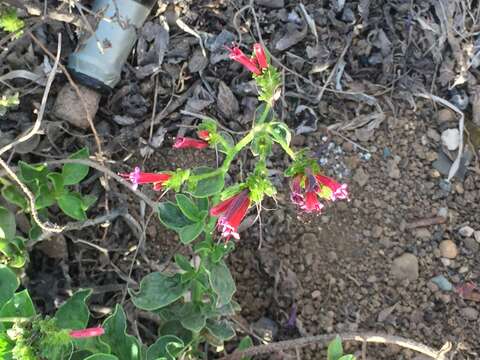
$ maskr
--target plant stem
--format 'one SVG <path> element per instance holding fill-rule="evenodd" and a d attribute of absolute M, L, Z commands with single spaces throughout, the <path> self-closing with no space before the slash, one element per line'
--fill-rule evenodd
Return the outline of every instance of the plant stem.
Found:
<path fill-rule="evenodd" d="M 5 322 L 22 322 L 30 320 L 32 318 L 26 317 L 0 317 L 0 323 Z"/>

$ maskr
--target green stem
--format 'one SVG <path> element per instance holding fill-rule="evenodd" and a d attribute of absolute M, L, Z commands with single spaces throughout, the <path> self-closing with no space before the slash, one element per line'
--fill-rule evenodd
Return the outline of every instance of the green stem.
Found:
<path fill-rule="evenodd" d="M 30 317 L 0 317 L 0 323 L 5 322 L 22 322 L 27 321 L 31 319 Z"/>
<path fill-rule="evenodd" d="M 259 120 L 259 124 L 252 128 L 250 132 L 246 135 L 232 148 L 228 151 L 226 156 L 221 166 L 215 170 L 207 173 L 194 175 L 190 175 L 189 180 L 195 182 L 219 175 L 224 175 L 228 170 L 232 161 L 233 161 L 237 154 L 254 139 L 256 134 L 264 130 L 267 125 L 263 123 L 269 112 L 271 106 L 267 105 L 266 106 Z"/>

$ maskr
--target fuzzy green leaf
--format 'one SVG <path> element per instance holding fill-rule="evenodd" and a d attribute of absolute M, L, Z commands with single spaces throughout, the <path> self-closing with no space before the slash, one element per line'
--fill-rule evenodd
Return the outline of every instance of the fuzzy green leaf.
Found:
<path fill-rule="evenodd" d="M 178 206 L 171 202 L 168 201 L 160 203 L 158 208 L 160 220 L 166 227 L 170 229 L 177 230 L 192 224 L 192 222 L 185 217 L 182 212 Z"/>
<path fill-rule="evenodd" d="M 21 30 L 24 26 L 24 21 L 18 18 L 17 14 L 15 9 L 6 9 L 8 10 L 3 10 L 0 16 L 0 28 L 9 33 L 17 33 L 16 36 L 17 38 L 21 34 Z"/>
<path fill-rule="evenodd" d="M 133 303 L 140 309 L 152 311 L 166 306 L 172 303 L 181 297 L 187 289 L 186 285 L 181 284 L 180 277 L 178 274 L 170 277 L 158 272 L 149 274 L 143 278 L 140 284 L 140 289 L 138 293 L 129 290 Z"/>
<path fill-rule="evenodd" d="M 84 205 L 82 201 L 79 197 L 72 193 L 65 193 L 58 198 L 57 201 L 60 208 L 65 214 L 74 219 L 81 221 L 87 219 L 84 208 Z"/>
<path fill-rule="evenodd" d="M 208 197 L 214 195 L 218 193 L 223 189 L 224 185 L 224 178 L 223 174 L 219 174 L 204 179 L 197 182 L 198 183 L 189 182 L 188 187 L 190 192 L 192 196 L 200 198 Z M 215 170 L 205 167 L 200 167 L 193 170 L 193 174 L 206 174 Z"/>
<path fill-rule="evenodd" d="M 47 183 L 47 178 L 48 170 L 45 164 L 31 165 L 22 161 L 19 161 L 18 164 L 20 172 L 20 176 L 23 181 L 28 183 L 36 181 L 39 183 Z"/>
<path fill-rule="evenodd" d="M 251 338 L 249 336 L 245 336 L 240 342 L 237 348 L 237 351 L 242 351 L 247 349 L 253 346 L 253 342 Z M 253 358 L 249 357 L 242 357 L 242 359 L 240 360 L 250 360 Z"/>
<path fill-rule="evenodd" d="M 176 194 L 175 198 L 178 206 L 184 215 L 190 220 L 194 222 L 198 222 L 203 220 L 206 216 L 208 212 L 201 211 L 197 206 L 190 198 L 183 194 Z"/>
<path fill-rule="evenodd" d="M 100 337 L 102 342 L 104 342 L 110 346 L 113 355 L 117 356 L 121 360 L 141 360 L 141 347 L 138 340 L 134 337 L 126 333 L 126 317 L 123 308 L 117 304 L 114 313 L 105 320 L 103 326 L 105 330 L 105 334 Z"/>
<path fill-rule="evenodd" d="M 177 337 L 172 335 L 165 335 L 158 338 L 156 342 L 149 347 L 147 351 L 146 360 L 164 360 L 162 359 L 171 360 L 175 360 L 177 356 L 181 353 L 184 347 L 183 341 Z"/>
<path fill-rule="evenodd" d="M 109 354 L 94 354 L 92 355 L 87 357 L 83 360 L 119 360 L 119 358 L 117 356 Z"/>
<path fill-rule="evenodd" d="M 338 360 L 356 360 L 356 357 L 354 355 L 348 354 L 349 355 L 345 355 L 339 358 Z"/>
<path fill-rule="evenodd" d="M 182 308 L 180 314 L 180 319 L 182 326 L 191 331 L 197 333 L 201 331 L 205 326 L 206 324 L 206 316 L 202 313 L 201 308 L 197 304 L 191 303 L 185 303 Z"/>
<path fill-rule="evenodd" d="M 190 243 L 196 239 L 202 232 L 204 228 L 204 223 L 202 222 L 198 222 L 193 224 L 189 225 L 177 230 L 178 234 L 179 234 L 180 240 L 185 245 Z"/>
<path fill-rule="evenodd" d="M 74 185 L 80 183 L 88 174 L 89 170 L 89 166 L 81 164 L 65 164 L 62 169 L 62 174 L 64 181 L 64 185 Z M 72 155 L 68 159 L 88 159 L 89 153 L 88 148 L 83 148 Z"/>
<path fill-rule="evenodd" d="M 3 207 L 0 206 L 0 239 L 10 240 L 14 238 L 15 237 L 16 227 L 15 215 Z"/>
<path fill-rule="evenodd" d="M 336 336 L 335 339 L 330 342 L 328 346 L 327 355 L 327 359 L 330 360 L 339 360 L 343 355 L 343 350 L 341 338 L 338 336 Z"/>
<path fill-rule="evenodd" d="M 2 190 L 2 196 L 9 202 L 20 207 L 22 210 L 26 210 L 28 206 L 28 205 L 27 201 L 25 197 L 16 187 L 12 185 L 7 185 L 9 186 L 5 186 Z"/>
<path fill-rule="evenodd" d="M 0 265 L 0 310 L 6 302 L 11 299 L 19 285 L 19 282 L 14 272 L 4 265 Z"/>
<path fill-rule="evenodd" d="M 69 298 L 65 303 L 60 306 L 55 315 L 55 318 L 58 326 L 62 329 L 83 329 L 87 326 L 89 318 L 90 313 L 86 302 L 92 291 L 89 289 L 78 291 Z"/>
<path fill-rule="evenodd" d="M 224 305 L 230 302 L 236 290 L 235 283 L 231 274 L 227 266 L 223 260 L 217 263 L 211 263 L 209 267 L 209 277 L 211 285 L 213 289 L 218 296 L 218 306 Z"/>
<path fill-rule="evenodd" d="M 176 265 L 180 267 L 183 270 L 187 272 L 193 271 L 194 269 L 193 267 L 187 259 L 182 255 L 177 253 L 174 257 Z"/>
<path fill-rule="evenodd" d="M 219 321 L 208 320 L 206 324 L 206 327 L 210 333 L 212 335 L 216 338 L 222 341 L 230 340 L 231 339 L 235 336 L 235 332 L 230 324 L 226 321 L 225 320 Z"/>
<path fill-rule="evenodd" d="M 30 317 L 35 316 L 36 312 L 32 301 L 27 290 L 23 290 L 14 294 L 2 307 L 0 310 L 0 317 Z M 0 323 L 0 332 L 4 329 L 9 329 L 12 325 L 11 323 Z"/>

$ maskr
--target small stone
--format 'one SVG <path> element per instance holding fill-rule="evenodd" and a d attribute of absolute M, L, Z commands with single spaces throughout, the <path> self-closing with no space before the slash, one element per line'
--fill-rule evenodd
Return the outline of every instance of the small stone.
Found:
<path fill-rule="evenodd" d="M 432 292 L 434 293 L 438 291 L 439 290 L 439 286 L 433 282 L 431 281 L 430 280 L 427 284 L 427 288 Z"/>
<path fill-rule="evenodd" d="M 438 116 L 438 121 L 439 123 L 443 123 L 455 120 L 455 116 L 454 112 L 449 109 L 443 109 L 439 111 Z"/>
<path fill-rule="evenodd" d="M 440 259 L 442 263 L 445 267 L 450 267 L 452 264 L 452 260 L 451 260 L 447 258 L 443 258 L 443 257 Z"/>
<path fill-rule="evenodd" d="M 439 247 L 440 251 L 442 257 L 449 259 L 453 259 L 457 257 L 458 255 L 458 249 L 455 243 L 451 240 L 445 240 L 440 243 Z"/>
<path fill-rule="evenodd" d="M 327 255 L 327 257 L 330 262 L 334 262 L 338 260 L 338 258 L 337 254 L 333 251 L 329 251 Z"/>
<path fill-rule="evenodd" d="M 86 114 L 85 109 L 82 102 L 73 88 L 68 82 L 59 92 L 53 108 L 53 114 L 60 119 L 64 120 L 79 128 L 86 129 L 90 127 Z M 89 114 L 93 120 L 98 109 L 101 95 L 95 91 L 83 86 L 78 85 L 81 94 L 85 102 Z"/>
<path fill-rule="evenodd" d="M 442 207 L 438 209 L 437 214 L 439 216 L 445 218 L 447 218 L 448 214 L 448 208 L 446 207 Z"/>
<path fill-rule="evenodd" d="M 479 251 L 480 247 L 480 245 L 474 238 L 470 237 L 468 238 L 463 239 L 463 243 L 464 243 L 466 249 L 473 253 L 477 253 Z"/>
<path fill-rule="evenodd" d="M 429 230 L 425 228 L 419 228 L 415 230 L 415 236 L 420 239 L 425 241 L 431 239 L 432 236 Z"/>
<path fill-rule="evenodd" d="M 466 307 L 466 308 L 461 309 L 460 312 L 463 317 L 468 320 L 473 321 L 477 320 L 479 316 L 479 312 L 474 308 L 470 307 Z"/>
<path fill-rule="evenodd" d="M 362 187 L 367 184 L 367 183 L 369 179 L 369 175 L 362 169 L 364 168 L 361 168 L 357 169 L 353 177 L 353 180 L 361 187 Z"/>
<path fill-rule="evenodd" d="M 460 141 L 460 137 L 459 130 L 455 128 L 453 129 L 448 129 L 442 132 L 441 138 L 443 145 L 447 147 L 448 150 L 452 151 L 456 150 L 459 146 Z"/>
<path fill-rule="evenodd" d="M 311 293 L 311 297 L 314 299 L 320 298 L 321 294 L 320 290 L 316 290 Z"/>
<path fill-rule="evenodd" d="M 480 231 L 478 230 L 476 231 L 475 231 L 473 235 L 474 235 L 474 239 L 479 243 L 480 243 Z"/>
<path fill-rule="evenodd" d="M 391 272 L 394 277 L 399 280 L 407 280 L 414 281 L 418 278 L 419 274 L 419 269 L 418 260 L 416 256 L 410 253 L 405 253 L 394 260 L 392 265 Z"/>
<path fill-rule="evenodd" d="M 401 177 L 401 173 L 396 161 L 392 159 L 387 162 L 387 172 L 389 177 L 395 179 L 400 179 Z"/>
<path fill-rule="evenodd" d="M 438 286 L 441 290 L 446 291 L 451 291 L 453 290 L 453 286 L 451 282 L 442 275 L 439 275 L 431 279 L 431 282 Z"/>
<path fill-rule="evenodd" d="M 468 226 L 463 226 L 463 227 L 459 229 L 459 234 L 464 237 L 470 237 L 474 234 L 475 230 L 472 227 Z"/>
<path fill-rule="evenodd" d="M 435 142 L 439 142 L 441 138 L 439 133 L 434 129 L 433 128 L 429 128 L 427 131 L 427 137 L 434 141 Z"/>
<path fill-rule="evenodd" d="M 254 332 L 264 339 L 270 341 L 274 339 L 275 338 L 278 331 L 278 326 L 276 322 L 268 318 L 264 317 L 262 317 L 257 321 L 252 324 L 252 328 L 253 332 Z"/>
<path fill-rule="evenodd" d="M 461 274 L 464 274 L 468 272 L 469 270 L 467 266 L 461 266 L 458 271 L 460 275 Z"/>

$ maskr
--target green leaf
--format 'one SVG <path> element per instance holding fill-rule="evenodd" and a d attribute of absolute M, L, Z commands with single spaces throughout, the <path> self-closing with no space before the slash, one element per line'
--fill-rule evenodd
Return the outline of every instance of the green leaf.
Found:
<path fill-rule="evenodd" d="M 52 182 L 55 193 L 55 196 L 60 196 L 64 191 L 64 182 L 62 174 L 54 172 L 51 173 L 47 175 L 48 179 Z"/>
<path fill-rule="evenodd" d="M 98 353 L 112 353 L 109 345 L 101 341 L 99 337 L 89 337 L 91 338 L 76 339 L 72 340 L 75 345 L 75 348 L 84 352 L 93 353 L 93 354 Z M 82 360 L 85 358 L 81 357 Z"/>
<path fill-rule="evenodd" d="M 175 254 L 174 256 L 175 262 L 181 269 L 187 272 L 193 271 L 195 270 L 193 266 L 190 263 L 183 255 L 179 254 Z"/>
<path fill-rule="evenodd" d="M 227 266 L 223 260 L 221 262 L 215 263 L 210 264 L 209 269 L 209 277 L 211 285 L 213 289 L 218 296 L 218 306 L 224 305 L 230 302 L 236 290 L 235 283 L 231 274 Z"/>
<path fill-rule="evenodd" d="M 201 233 L 204 227 L 204 223 L 203 222 L 200 222 L 189 225 L 177 230 L 178 233 L 180 237 L 180 241 L 184 244 L 188 244 L 190 243 L 198 237 Z"/>
<path fill-rule="evenodd" d="M 163 202 L 159 204 L 159 216 L 161 221 L 166 227 L 170 229 L 177 230 L 192 224 L 192 222 L 185 217 L 179 207 L 173 203 L 168 201 L 167 202 Z"/>
<path fill-rule="evenodd" d="M 201 308 L 197 305 L 193 303 L 185 303 L 182 308 L 180 315 L 180 320 L 183 327 L 195 333 L 199 332 L 205 327 L 206 323 L 206 318 L 204 314 L 202 314 Z"/>
<path fill-rule="evenodd" d="M 58 204 L 60 208 L 65 214 L 74 219 L 81 221 L 87 219 L 83 206 L 82 200 L 77 197 L 71 193 L 65 193 L 57 199 Z"/>
<path fill-rule="evenodd" d="M 274 122 L 273 124 L 272 122 L 268 128 L 268 131 L 272 137 L 274 141 L 280 144 L 283 148 L 287 148 L 290 146 L 291 138 L 291 133 L 289 128 L 285 123 L 279 122 Z"/>
<path fill-rule="evenodd" d="M 212 176 L 199 181 L 196 183 L 189 182 L 189 191 L 192 196 L 200 198 L 208 197 L 214 195 L 218 193 L 223 189 L 224 185 L 224 178 L 223 174 L 217 174 L 219 175 Z M 193 174 L 204 174 L 215 171 L 207 167 L 200 167 L 193 170 Z"/>
<path fill-rule="evenodd" d="M 87 326 L 89 318 L 89 310 L 86 304 L 86 301 L 91 294 L 93 290 L 87 289 L 85 290 L 79 290 L 68 299 L 64 304 L 60 306 L 55 315 L 56 322 L 58 326 L 62 329 L 83 329 Z"/>
<path fill-rule="evenodd" d="M 330 360 L 338 360 L 342 357 L 343 353 L 343 350 L 341 338 L 337 335 L 334 340 L 331 341 L 328 346 L 327 355 L 327 359 Z"/>
<path fill-rule="evenodd" d="M 0 265 L 0 310 L 6 302 L 11 299 L 19 285 L 19 282 L 15 273 L 4 265 Z"/>
<path fill-rule="evenodd" d="M 109 354 L 94 354 L 90 356 L 89 356 L 83 360 L 119 360 L 119 358 L 117 356 Z"/>
<path fill-rule="evenodd" d="M 13 214 L 9 211 L 3 207 L 0 206 L 0 239 L 4 239 L 9 240 L 13 239 L 15 237 L 16 227 L 16 223 L 14 214 Z"/>
<path fill-rule="evenodd" d="M 240 342 L 237 348 L 237 351 L 242 351 L 247 349 L 253 346 L 253 342 L 251 338 L 249 336 L 245 336 Z M 242 359 L 240 360 L 251 360 L 252 358 L 248 356 L 249 357 L 242 357 Z"/>
<path fill-rule="evenodd" d="M 105 334 L 100 337 L 102 341 L 109 345 L 113 354 L 122 360 L 141 360 L 141 348 L 138 340 L 133 336 L 126 334 L 126 318 L 122 307 L 117 304 L 114 313 L 105 320 L 104 323 Z"/>
<path fill-rule="evenodd" d="M 0 310 L 0 317 L 33 317 L 36 313 L 33 303 L 26 289 L 15 294 L 4 304 Z M 0 323 L 0 332 L 6 328 L 10 328 L 12 324 L 4 323 Z"/>
<path fill-rule="evenodd" d="M 162 359 L 171 360 L 175 360 L 178 355 L 182 352 L 184 348 L 184 344 L 182 340 L 175 336 L 169 335 L 159 337 L 156 342 L 149 347 L 147 351 L 146 360 L 164 360 Z"/>
<path fill-rule="evenodd" d="M 354 355 L 348 354 L 349 355 L 345 355 L 338 359 L 339 360 L 356 360 L 356 357 Z"/>
<path fill-rule="evenodd" d="M 203 210 L 207 212 L 208 215 L 209 206 L 209 202 L 208 198 L 195 198 L 194 200 L 197 207 L 201 210 Z"/>
<path fill-rule="evenodd" d="M 26 199 L 22 192 L 19 191 L 16 187 L 12 185 L 9 185 L 2 188 L 2 195 L 6 200 L 15 205 L 19 206 L 22 210 L 26 210 L 28 206 L 27 200 Z"/>
<path fill-rule="evenodd" d="M 27 260 L 28 254 L 25 248 L 24 240 L 21 237 L 17 236 L 11 240 L 0 239 L 0 252 L 7 257 L 8 262 L 8 266 L 14 268 L 20 268 L 24 266 Z"/>
<path fill-rule="evenodd" d="M 175 198 L 178 206 L 184 215 L 190 220 L 194 222 L 198 222 L 204 220 L 207 214 L 205 211 L 200 211 L 198 207 L 195 204 L 190 198 L 183 194 L 176 194 Z"/>
<path fill-rule="evenodd" d="M 82 206 L 85 211 L 91 207 L 97 200 L 98 199 L 97 196 L 93 195 L 83 195 L 85 196 L 81 196 L 82 204 Z"/>
<path fill-rule="evenodd" d="M 169 321 L 163 324 L 158 333 L 162 336 L 168 335 L 172 335 L 177 337 L 182 340 L 185 346 L 188 346 L 192 342 L 193 338 L 192 332 L 186 329 L 181 325 L 180 321 L 175 320 Z"/>
<path fill-rule="evenodd" d="M 227 321 L 223 320 L 224 321 L 219 321 L 207 320 L 206 327 L 210 333 L 212 335 L 216 338 L 222 341 L 230 340 L 231 339 L 235 336 L 235 332 L 232 327 Z"/>
<path fill-rule="evenodd" d="M 129 292 L 132 298 L 133 303 L 139 308 L 145 310 L 155 310 L 166 306 L 172 303 L 181 297 L 187 289 L 186 285 L 181 284 L 179 274 L 169 277 L 159 272 L 155 272 L 150 274 L 149 274 L 143 278 L 140 284 L 140 289 L 138 293 L 135 293 L 129 289 Z"/>
<path fill-rule="evenodd" d="M 46 183 L 47 181 L 48 168 L 45 164 L 31 165 L 22 161 L 19 161 L 18 164 L 20 172 L 20 176 L 23 181 L 28 183 L 36 181 L 39 183 Z"/>
<path fill-rule="evenodd" d="M 2 11 L 0 18 L 0 28 L 9 33 L 17 33 L 15 37 L 21 36 L 21 30 L 25 25 L 23 20 L 19 19 L 17 15 L 16 10 L 14 8 Z"/>
<path fill-rule="evenodd" d="M 53 205 L 55 202 L 55 195 L 52 191 L 48 186 L 47 184 L 40 184 L 36 192 L 35 205 L 37 210 L 43 209 Z"/>
<path fill-rule="evenodd" d="M 80 183 L 88 174 L 89 170 L 89 166 L 81 164 L 65 164 L 62 169 L 62 174 L 64 181 L 64 185 L 74 185 Z M 83 148 L 72 155 L 68 159 L 88 159 L 89 153 L 88 148 Z"/>

